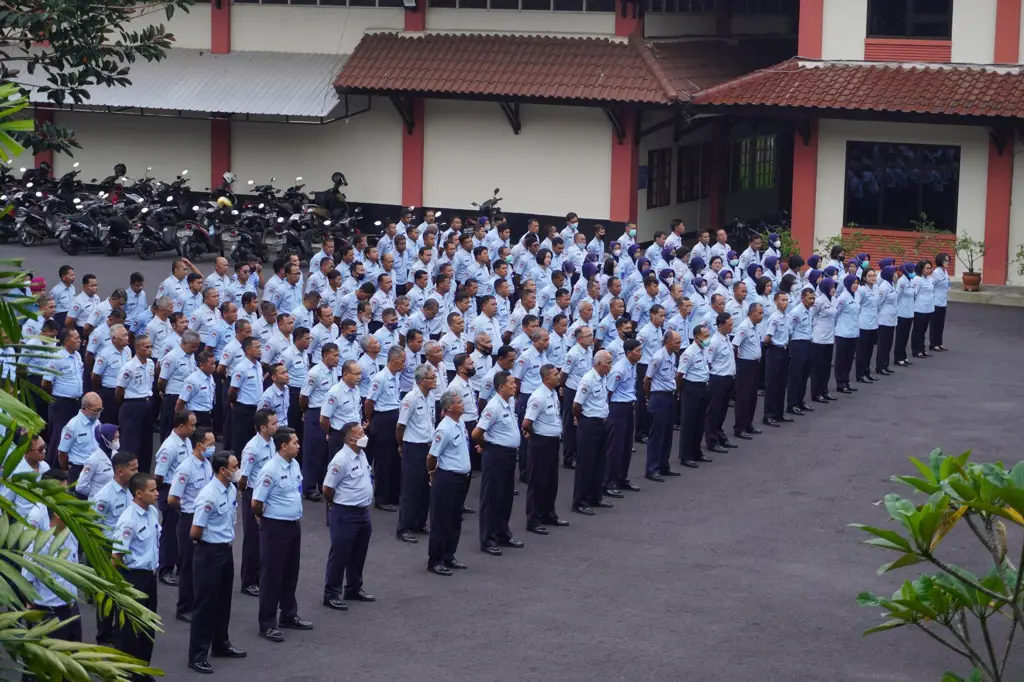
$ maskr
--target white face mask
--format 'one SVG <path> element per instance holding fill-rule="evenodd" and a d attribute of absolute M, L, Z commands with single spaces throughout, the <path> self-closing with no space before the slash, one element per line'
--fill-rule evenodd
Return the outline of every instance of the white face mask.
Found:
<path fill-rule="evenodd" d="M 365 435 L 356 440 L 356 445 L 360 448 L 365 448 L 368 444 L 368 440 L 369 442 L 368 436 Z"/>
<path fill-rule="evenodd" d="M 240 469 L 237 469 L 231 474 L 230 481 L 237 484 L 240 480 L 242 474 Z"/>
<path fill-rule="evenodd" d="M 119 439 L 116 439 L 110 443 L 111 455 L 115 455 L 119 450 L 119 446 L 120 444 Z"/>

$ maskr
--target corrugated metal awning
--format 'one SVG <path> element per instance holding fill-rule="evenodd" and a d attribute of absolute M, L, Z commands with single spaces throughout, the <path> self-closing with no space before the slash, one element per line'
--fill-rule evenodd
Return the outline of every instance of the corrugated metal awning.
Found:
<path fill-rule="evenodd" d="M 131 65 L 128 77 L 133 83 L 127 87 L 93 86 L 87 89 L 92 97 L 74 109 L 119 108 L 189 111 L 216 113 L 303 117 L 326 117 L 340 102 L 333 83 L 349 55 L 279 53 L 273 52 L 234 52 L 227 54 L 214 54 L 207 51 L 174 48 L 168 51 L 164 60 L 149 62 L 140 60 Z M 48 102 L 44 94 L 33 91 L 30 97 L 32 102 Z"/>

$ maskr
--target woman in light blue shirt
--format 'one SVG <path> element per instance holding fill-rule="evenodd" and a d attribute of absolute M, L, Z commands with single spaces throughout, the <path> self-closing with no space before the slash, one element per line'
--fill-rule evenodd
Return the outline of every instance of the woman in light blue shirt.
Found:
<path fill-rule="evenodd" d="M 837 297 L 836 310 L 835 365 L 835 376 L 838 392 L 848 394 L 858 390 L 850 386 L 850 373 L 860 336 L 859 320 L 860 314 L 860 304 L 856 296 L 860 281 L 856 275 L 850 274 L 843 279 L 844 291 Z"/>
<path fill-rule="evenodd" d="M 936 255 L 935 264 L 931 277 L 934 287 L 934 312 L 931 320 L 929 334 L 929 350 L 943 352 L 947 350 L 943 345 L 943 336 L 950 283 L 950 279 L 947 272 L 946 267 L 950 261 L 950 256 L 946 253 L 940 253 Z"/>
<path fill-rule="evenodd" d="M 859 338 L 856 356 L 857 374 L 857 382 L 862 383 L 872 383 L 878 380 L 871 374 L 871 358 L 878 340 L 879 314 L 881 299 L 876 288 L 877 274 L 873 269 L 869 268 L 864 271 L 862 280 L 857 289 L 855 296 L 860 306 L 858 322 L 859 330 Z"/>
<path fill-rule="evenodd" d="M 896 366 L 907 367 L 911 365 L 907 358 L 907 349 L 914 317 L 914 306 L 916 291 L 912 281 L 916 276 L 914 263 L 904 263 L 898 271 L 895 286 L 897 297 L 897 320 L 894 357 Z"/>
<path fill-rule="evenodd" d="M 834 349 L 836 316 L 837 312 L 835 295 L 836 287 L 835 281 L 828 277 L 819 279 L 817 287 L 820 295 L 816 296 L 813 312 L 812 331 L 812 369 L 811 386 L 812 400 L 821 403 L 837 400 L 828 390 L 829 376 L 831 368 Z"/>
<path fill-rule="evenodd" d="M 748 265 L 746 271 L 746 276 L 743 281 L 747 284 L 749 295 L 753 296 L 756 290 L 757 282 L 762 276 L 762 269 L 759 263 L 753 263 Z"/>
<path fill-rule="evenodd" d="M 774 283 L 772 279 L 766 276 L 761 276 L 757 281 L 754 291 L 756 295 L 754 302 L 760 303 L 766 312 L 761 322 L 756 325 L 758 336 L 762 343 L 762 352 L 759 372 L 759 388 L 758 395 L 764 395 L 766 371 L 766 348 L 764 344 L 764 338 L 767 332 L 768 323 L 771 316 L 767 311 L 773 311 L 776 307 L 774 301 Z"/>
<path fill-rule="evenodd" d="M 876 355 L 875 365 L 876 373 L 883 375 L 894 374 L 889 368 L 890 355 L 892 348 L 897 322 L 897 295 L 894 285 L 894 279 L 898 271 L 890 264 L 881 269 L 881 280 L 877 286 L 877 291 L 880 301 L 878 321 L 879 325 L 878 338 L 878 349 Z"/>
<path fill-rule="evenodd" d="M 773 286 L 778 286 L 779 277 L 778 266 L 778 259 L 775 255 L 765 257 L 763 264 L 763 276 L 767 277 L 772 280 Z"/>
<path fill-rule="evenodd" d="M 922 260 L 916 264 L 914 283 L 915 292 L 914 319 L 911 336 L 911 349 L 915 358 L 930 358 L 930 354 L 925 352 L 925 335 L 934 313 L 935 307 L 935 299 L 934 282 L 931 277 L 933 270 L 932 261 Z"/>
<path fill-rule="evenodd" d="M 536 255 L 536 264 L 529 273 L 529 277 L 535 282 L 538 292 L 551 284 L 551 272 L 552 252 L 547 249 L 541 249 Z"/>

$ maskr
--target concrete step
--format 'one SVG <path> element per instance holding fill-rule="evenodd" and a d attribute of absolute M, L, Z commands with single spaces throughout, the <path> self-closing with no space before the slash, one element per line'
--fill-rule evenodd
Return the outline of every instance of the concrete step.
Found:
<path fill-rule="evenodd" d="M 954 281 L 949 292 L 949 301 L 961 303 L 975 303 L 1005 306 L 1024 307 L 1024 286 L 996 286 L 983 284 L 979 292 L 965 292 L 961 281 Z"/>

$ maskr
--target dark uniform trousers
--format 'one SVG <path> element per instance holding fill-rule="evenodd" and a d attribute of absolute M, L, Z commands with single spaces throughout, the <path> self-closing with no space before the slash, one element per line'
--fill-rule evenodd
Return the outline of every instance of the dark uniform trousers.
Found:
<path fill-rule="evenodd" d="M 166 482 L 158 489 L 158 508 L 161 514 L 161 534 L 159 544 L 159 574 L 162 575 L 173 571 L 179 565 L 178 538 L 177 530 L 181 516 L 179 508 L 169 506 L 167 500 L 169 494 L 170 484 Z M 174 471 L 169 471 L 166 477 L 167 482 L 174 477 Z"/>
<path fill-rule="evenodd" d="M 288 422 L 289 426 L 295 429 L 297 438 L 300 443 L 304 442 L 304 436 L 305 426 L 299 402 L 301 389 L 289 386 L 289 406 L 287 414 Z"/>
<path fill-rule="evenodd" d="M 727 414 L 730 396 L 733 390 L 734 378 L 730 375 L 719 375 L 711 374 L 708 384 L 708 403 L 704 431 L 705 442 L 709 448 L 727 441 L 728 437 L 724 431 L 724 425 Z"/>
<path fill-rule="evenodd" d="M 381 412 L 373 412 L 369 430 L 369 452 L 373 455 L 368 459 L 374 468 L 375 496 L 376 503 L 397 505 L 400 501 L 402 469 L 397 450 L 396 429 L 399 411 L 397 409 Z"/>
<path fill-rule="evenodd" d="M 753 421 L 757 405 L 760 365 L 760 359 L 752 360 L 737 359 L 737 371 L 735 383 L 734 433 L 753 430 Z"/>
<path fill-rule="evenodd" d="M 669 463 L 673 432 L 675 398 L 673 392 L 663 391 L 652 391 L 647 404 L 651 417 L 651 424 L 646 456 L 645 473 L 649 476 L 669 469 Z"/>
<path fill-rule="evenodd" d="M 81 398 L 68 398 L 56 397 L 48 409 L 48 420 L 51 430 L 51 437 L 47 445 L 46 461 L 52 468 L 57 466 L 58 462 L 57 457 L 58 447 L 60 443 L 62 430 L 81 408 Z"/>
<path fill-rule="evenodd" d="M 470 477 L 468 473 L 457 473 L 438 468 L 435 472 L 430 491 L 430 508 L 431 526 L 428 547 L 428 567 L 454 559 L 458 546 L 462 528 L 462 512 L 469 487 Z"/>
<path fill-rule="evenodd" d="M 256 405 L 244 404 L 236 401 L 232 409 L 232 449 L 240 452 L 256 433 L 255 423 L 254 419 L 256 410 Z"/>
<path fill-rule="evenodd" d="M 260 524 L 260 556 L 259 611 L 258 619 L 260 631 L 278 627 L 277 613 L 279 608 L 282 620 L 289 620 L 297 617 L 296 589 L 300 567 L 301 529 L 299 521 L 286 521 L 268 518 L 264 516 Z"/>
<path fill-rule="evenodd" d="M 527 474 L 527 443 L 521 438 L 520 445 L 517 450 L 517 458 L 520 474 L 520 479 L 525 481 Z M 525 414 L 528 401 L 532 394 L 520 393 L 517 399 L 515 409 L 516 419 L 516 423 L 521 425 L 525 418 Z"/>
<path fill-rule="evenodd" d="M 813 364 L 813 343 L 809 340 L 792 340 L 789 345 L 789 365 L 786 408 L 797 407 L 805 403 L 807 383 L 811 373 Z"/>
<path fill-rule="evenodd" d="M 123 625 L 119 624 L 116 628 L 114 635 L 114 647 L 120 651 L 146 662 L 151 661 L 154 643 L 155 632 L 145 630 L 141 628 L 137 631 L 131 622 L 126 618 Z M 156 572 L 147 570 L 122 568 L 118 570 L 130 585 L 146 595 L 137 599 L 138 603 L 156 613 L 158 606 L 157 581 Z"/>
<path fill-rule="evenodd" d="M 401 488 L 396 536 L 405 532 L 420 531 L 426 528 L 430 505 L 430 483 L 426 465 L 426 459 L 431 443 L 412 443 L 404 441 L 402 446 L 401 465 Z"/>
<path fill-rule="evenodd" d="M 829 392 L 829 381 L 832 365 L 832 359 L 834 351 L 834 344 L 829 344 L 813 343 L 812 354 L 813 354 L 812 365 L 811 391 L 812 397 L 819 397 Z"/>
<path fill-rule="evenodd" d="M 260 561 L 260 526 L 251 507 L 253 492 L 252 488 L 247 487 L 243 494 L 243 503 L 241 512 L 243 536 L 240 577 L 242 589 L 259 584 Z"/>
<path fill-rule="evenodd" d="M 883 369 L 888 370 L 890 366 L 890 362 L 893 343 L 896 327 L 890 326 L 880 325 L 878 331 L 878 346 L 875 359 L 875 367 L 876 373 L 880 373 Z"/>
<path fill-rule="evenodd" d="M 234 564 L 231 543 L 210 543 L 199 541 L 192 553 L 194 584 L 194 597 L 189 645 L 189 661 L 205 660 L 211 648 L 215 654 L 224 653 L 231 645 L 228 631 L 231 612 Z"/>
<path fill-rule="evenodd" d="M 196 426 L 204 426 L 210 429 L 213 425 L 213 410 L 193 410 L 192 412 L 196 417 Z"/>
<path fill-rule="evenodd" d="M 471 472 L 476 471 L 478 472 L 482 470 L 482 458 L 481 453 L 477 452 L 476 446 L 471 439 L 467 439 L 467 444 L 471 465 Z M 477 420 L 467 421 L 464 424 L 467 434 L 471 434 L 476 427 Z M 441 414 L 439 407 L 436 414 Z"/>
<path fill-rule="evenodd" d="M 911 333 L 913 322 L 913 318 L 898 317 L 895 335 L 894 352 L 894 362 L 907 361 L 907 348 Z"/>
<path fill-rule="evenodd" d="M 101 398 L 103 405 L 103 409 L 99 418 L 99 423 L 108 423 L 118 425 L 118 416 L 119 410 L 116 402 L 115 389 L 100 386 L 96 391 Z"/>
<path fill-rule="evenodd" d="M 41 416 L 45 413 L 48 418 L 48 404 L 41 398 L 33 394 L 26 394 L 24 398 L 28 406 Z M 41 384 L 42 376 L 35 374 L 29 374 L 27 377 L 28 382 L 41 390 Z M 48 444 L 51 439 L 49 422 L 46 422 L 40 434 Z M 116 413 L 117 409 L 116 402 L 111 401 L 112 410 Z"/>
<path fill-rule="evenodd" d="M 681 395 L 681 418 L 680 439 L 678 451 L 680 461 L 694 461 L 703 455 L 701 448 L 701 440 L 706 420 L 708 400 L 708 387 L 706 382 L 695 382 L 684 379 Z"/>
<path fill-rule="evenodd" d="M 234 450 L 233 418 L 234 410 L 230 405 L 228 400 L 229 382 L 227 378 L 221 378 L 222 388 L 220 395 L 220 401 L 223 406 L 223 423 L 222 428 L 224 450 Z M 244 443 L 237 449 L 239 453 L 246 443 Z"/>
<path fill-rule="evenodd" d="M 577 437 L 577 428 L 574 423 L 573 411 L 572 406 L 577 391 L 564 386 L 561 399 L 562 431 L 563 431 L 562 444 L 562 457 L 563 463 L 569 463 L 575 461 L 576 457 Z"/>
<path fill-rule="evenodd" d="M 856 354 L 857 377 L 862 378 L 870 373 L 871 365 L 871 358 L 878 340 L 878 329 L 861 329 L 860 332 Z"/>
<path fill-rule="evenodd" d="M 517 448 L 499 446 L 489 442 L 485 442 L 482 458 L 482 469 L 480 489 L 479 525 L 481 549 L 512 539 L 509 523 L 513 504 L 515 484 L 515 471 L 517 460 Z"/>
<path fill-rule="evenodd" d="M 857 346 L 859 339 L 835 336 L 835 376 L 837 388 L 841 388 L 849 386 L 850 382 L 850 372 L 852 367 Z"/>
<path fill-rule="evenodd" d="M 783 418 L 789 363 L 788 347 L 769 344 L 767 351 L 768 355 L 767 360 L 764 417 L 780 420 Z"/>
<path fill-rule="evenodd" d="M 636 381 L 635 388 L 637 399 L 633 404 L 634 414 L 633 422 L 635 433 L 635 438 L 638 440 L 645 436 L 649 436 L 650 430 L 650 416 L 647 406 L 646 397 L 643 388 L 643 383 L 646 376 L 648 365 L 639 362 L 636 366 Z"/>
<path fill-rule="evenodd" d="M 936 305 L 932 314 L 929 332 L 929 347 L 943 346 L 943 337 L 947 307 Z"/>
<path fill-rule="evenodd" d="M 577 433 L 578 437 L 577 465 L 574 480 L 573 506 L 588 506 L 602 500 L 602 485 L 605 468 L 607 434 L 604 419 L 582 416 L 579 421 Z"/>
<path fill-rule="evenodd" d="M 527 469 L 529 481 L 525 508 L 528 526 L 538 525 L 556 518 L 555 504 L 557 496 L 558 482 L 559 438 L 555 436 L 546 436 L 533 433 L 529 439 Z"/>
<path fill-rule="evenodd" d="M 224 407 L 226 400 L 223 396 L 225 392 L 223 379 L 220 375 L 215 373 L 214 376 L 214 386 L 215 398 L 212 413 L 212 425 L 217 438 L 222 439 L 226 433 L 226 411 Z"/>
<path fill-rule="evenodd" d="M 190 533 L 194 514 L 181 512 L 177 522 L 176 530 L 179 559 L 178 563 L 179 569 L 178 598 L 176 608 L 176 614 L 188 614 L 192 613 L 195 597 L 193 565 L 194 544 L 190 538 Z"/>
<path fill-rule="evenodd" d="M 303 454 L 301 465 L 303 480 L 303 488 L 302 493 L 306 495 L 313 493 L 322 485 L 326 472 L 328 461 L 328 449 L 327 438 L 320 424 L 320 407 L 309 407 L 303 415 L 303 422 L 304 434 L 301 450 Z"/>
<path fill-rule="evenodd" d="M 119 413 L 119 437 L 121 450 L 138 454 L 139 472 L 151 472 L 153 463 L 153 440 L 152 423 L 150 419 L 150 398 L 136 398 L 126 399 L 122 402 Z"/>
<path fill-rule="evenodd" d="M 165 394 L 162 400 L 160 410 L 160 439 L 162 443 L 169 435 L 172 430 L 173 419 L 176 403 L 179 397 L 179 394 Z"/>
<path fill-rule="evenodd" d="M 372 532 L 372 526 L 369 507 L 360 507 L 332 504 L 329 511 L 330 545 L 326 568 L 324 594 L 324 599 L 357 594 L 363 587 L 363 571 Z"/>
<path fill-rule="evenodd" d="M 635 411 L 639 404 L 636 400 L 629 402 L 609 402 L 609 416 L 606 422 L 607 433 L 606 444 L 605 468 L 603 474 L 603 489 L 616 489 L 628 479 L 628 472 L 631 460 L 635 421 Z M 646 403 L 644 409 L 645 417 L 647 409 Z"/>
<path fill-rule="evenodd" d="M 933 315 L 933 313 L 923 313 L 915 312 L 914 315 L 911 337 L 911 346 L 912 352 L 915 356 L 925 351 L 925 336 Z"/>

